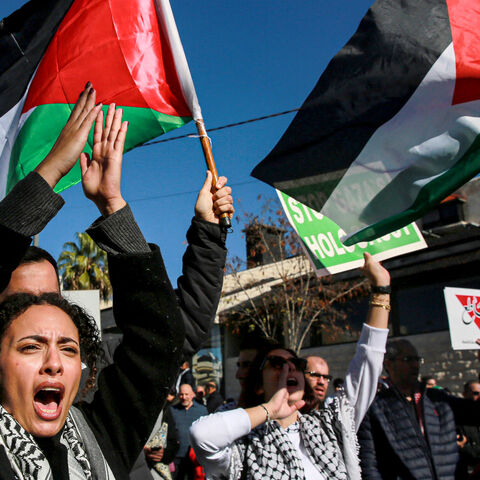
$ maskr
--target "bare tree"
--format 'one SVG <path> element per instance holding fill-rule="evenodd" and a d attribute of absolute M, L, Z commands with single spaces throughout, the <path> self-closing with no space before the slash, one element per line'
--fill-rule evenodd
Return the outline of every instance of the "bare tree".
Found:
<path fill-rule="evenodd" d="M 273 200 L 269 200 L 264 207 L 260 218 L 251 214 L 244 214 L 245 227 L 244 231 L 247 238 L 247 265 L 237 257 L 229 260 L 224 286 L 224 296 L 222 300 L 220 319 L 234 331 L 245 325 L 257 327 L 267 339 L 282 339 L 284 345 L 298 353 L 313 326 L 322 330 L 329 339 L 334 341 L 347 327 L 344 321 L 347 315 L 341 304 L 355 297 L 365 296 L 367 292 L 366 283 L 363 279 L 355 282 L 339 282 L 330 277 L 316 278 L 309 261 L 303 253 L 299 238 L 286 219 L 279 204 Z"/>

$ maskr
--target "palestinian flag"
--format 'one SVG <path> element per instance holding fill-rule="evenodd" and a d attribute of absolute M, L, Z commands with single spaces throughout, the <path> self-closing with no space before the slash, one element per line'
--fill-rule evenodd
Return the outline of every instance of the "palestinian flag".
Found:
<path fill-rule="evenodd" d="M 480 10 L 476 1 L 465 0 L 379 0 L 370 8 L 353 37 L 332 60 L 287 130 L 270 154 L 253 170 L 252 175 L 270 184 L 335 221 L 347 232 L 346 245 L 377 238 L 396 230 L 420 217 L 480 171 Z"/>
<path fill-rule="evenodd" d="M 97 92 L 97 101 L 104 104 L 105 112 L 111 102 L 123 108 L 125 118 L 130 124 L 125 147 L 126 151 L 200 116 L 201 114 L 188 67 L 168 0 L 33 0 L 0 23 L 0 139 L 0 198 L 4 196 L 16 183 L 34 169 L 48 153 L 66 122 L 77 99 L 87 81 L 91 81 Z M 78 163 L 57 186 L 55 191 L 60 191 L 80 181 L 80 169 Z M 85 151 L 91 153 L 93 130 Z"/>

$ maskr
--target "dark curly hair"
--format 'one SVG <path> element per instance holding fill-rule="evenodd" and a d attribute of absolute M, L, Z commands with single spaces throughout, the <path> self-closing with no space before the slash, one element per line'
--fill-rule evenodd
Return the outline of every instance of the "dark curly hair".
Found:
<path fill-rule="evenodd" d="M 99 331 L 93 318 L 86 313 L 83 308 L 68 301 L 60 295 L 56 293 L 44 293 L 38 296 L 28 293 L 18 293 L 8 296 L 0 305 L 0 345 L 6 332 L 13 320 L 20 316 L 30 307 L 40 305 L 50 305 L 58 308 L 68 315 L 72 320 L 78 331 L 80 343 L 80 349 L 81 359 L 89 368 L 90 374 L 83 392 L 84 393 L 94 387 L 97 370 L 97 362 L 101 353 L 101 343 Z"/>
<path fill-rule="evenodd" d="M 263 371 L 261 368 L 265 359 L 273 350 L 280 349 L 288 352 L 298 359 L 298 355 L 294 351 L 285 347 L 278 343 L 270 342 L 263 347 L 257 354 L 251 364 L 248 375 L 246 379 L 245 390 L 245 407 L 247 408 L 259 405 L 265 401 L 264 395 L 257 393 L 258 389 L 262 387 L 263 383 Z M 307 381 L 304 374 L 304 394 L 303 399 L 305 403 L 301 410 L 302 413 L 307 413 L 313 409 L 316 402 L 313 390 Z"/>

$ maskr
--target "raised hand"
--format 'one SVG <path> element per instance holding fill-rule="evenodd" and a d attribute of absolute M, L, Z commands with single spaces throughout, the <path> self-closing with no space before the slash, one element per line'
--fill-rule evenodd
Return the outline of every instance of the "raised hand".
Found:
<path fill-rule="evenodd" d="M 212 173 L 207 170 L 207 176 L 203 186 L 199 193 L 195 207 L 195 217 L 201 219 L 218 224 L 220 216 L 224 213 L 233 214 L 234 210 L 233 203 L 233 199 L 231 195 L 232 189 L 226 185 L 227 181 L 227 177 L 220 177 L 216 184 L 217 191 L 212 194 Z"/>
<path fill-rule="evenodd" d="M 371 285 L 376 286 L 385 286 L 390 285 L 390 274 L 380 263 L 373 259 L 370 253 L 364 252 L 364 258 L 365 262 L 364 266 L 360 269 L 369 281 Z"/>
<path fill-rule="evenodd" d="M 35 170 L 38 173 L 47 181 L 52 188 L 68 173 L 75 164 L 86 144 L 90 130 L 97 115 L 101 110 L 102 104 L 95 106 L 96 97 L 96 93 L 89 81 L 78 99 L 65 126 L 62 130 L 58 138 L 50 152 Z"/>
<path fill-rule="evenodd" d="M 304 406 L 305 402 L 304 400 L 300 400 L 293 403 L 290 400 L 287 388 L 287 379 L 289 372 L 289 365 L 285 363 L 279 377 L 278 390 L 265 405 L 269 412 L 272 420 L 275 419 L 281 420 L 288 417 Z"/>
<path fill-rule="evenodd" d="M 122 122 L 122 109 L 115 110 L 115 105 L 111 104 L 108 109 L 105 121 L 105 125 L 103 128 L 103 111 L 98 112 L 95 122 L 92 157 L 90 158 L 86 153 L 82 153 L 80 160 L 82 175 L 82 184 L 85 196 L 94 202 L 103 216 L 107 216 L 124 207 L 126 203 L 121 194 L 121 169 L 124 145 L 128 127 L 128 122 Z"/>
<path fill-rule="evenodd" d="M 388 328 L 388 322 L 390 307 L 390 295 L 387 293 L 372 293 L 370 302 L 369 303 L 370 307 L 367 316 L 366 323 L 373 327 L 385 329 Z M 390 285 L 390 275 L 388 271 L 368 253 L 364 253 L 365 265 L 360 269 L 367 278 L 372 286 L 386 286 Z"/>

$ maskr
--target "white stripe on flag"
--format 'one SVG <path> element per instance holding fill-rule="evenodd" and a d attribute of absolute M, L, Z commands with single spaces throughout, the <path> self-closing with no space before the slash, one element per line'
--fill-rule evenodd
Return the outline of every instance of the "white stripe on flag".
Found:
<path fill-rule="evenodd" d="M 0 200 L 3 199 L 6 194 L 6 188 L 10 163 L 11 153 L 16 139 L 21 128 L 33 109 L 22 116 L 21 113 L 28 92 L 28 88 L 20 101 L 5 114 L 0 119 Z"/>
<path fill-rule="evenodd" d="M 367 226 L 382 220 L 384 216 L 376 218 L 369 217 L 367 222 L 361 219 L 362 213 L 370 201 L 393 179 L 408 168 L 415 165 L 422 168 L 424 177 L 411 184 L 404 184 L 388 199 L 386 207 L 389 211 L 389 216 L 403 211 L 412 205 L 422 187 L 454 165 L 466 152 L 480 131 L 480 100 L 451 106 L 456 76 L 453 44 L 450 44 L 434 64 L 414 93 L 399 113 L 375 132 L 357 158 L 351 165 L 320 212 L 335 221 L 348 233 L 347 238 Z"/>
<path fill-rule="evenodd" d="M 160 25 L 160 27 L 168 39 L 173 56 L 177 73 L 181 86 L 185 100 L 190 109 L 194 120 L 198 120 L 202 118 L 201 110 L 199 104 L 191 75 L 178 31 L 176 25 L 172 10 L 170 5 L 169 0 L 154 0 Z"/>

